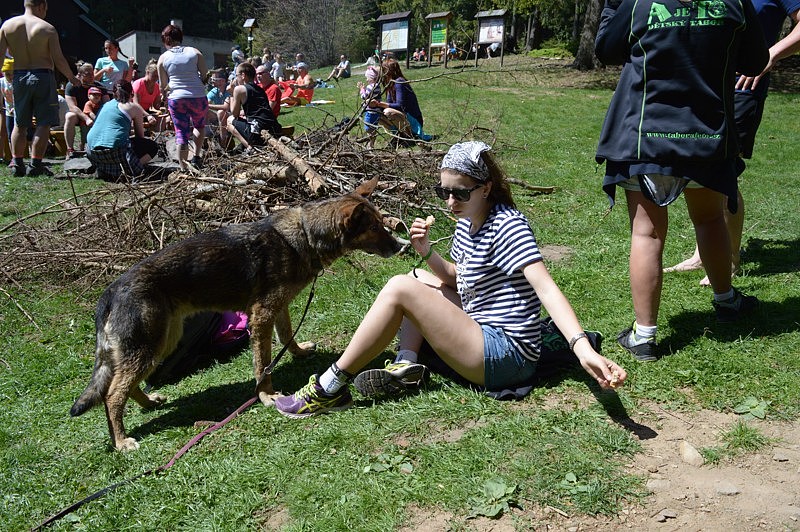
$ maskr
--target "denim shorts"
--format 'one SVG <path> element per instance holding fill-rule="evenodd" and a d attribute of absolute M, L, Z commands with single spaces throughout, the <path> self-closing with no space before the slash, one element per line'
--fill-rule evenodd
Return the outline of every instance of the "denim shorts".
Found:
<path fill-rule="evenodd" d="M 482 325 L 484 340 L 484 354 L 485 388 L 490 391 L 497 391 L 515 387 L 531 379 L 535 372 L 537 363 L 523 356 L 502 329 L 486 325 Z"/>

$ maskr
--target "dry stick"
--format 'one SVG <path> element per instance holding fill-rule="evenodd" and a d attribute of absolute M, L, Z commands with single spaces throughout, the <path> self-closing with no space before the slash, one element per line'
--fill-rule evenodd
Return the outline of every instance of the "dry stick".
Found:
<path fill-rule="evenodd" d="M 519 179 L 513 178 L 507 178 L 508 182 L 510 183 L 538 193 L 546 194 L 550 194 L 556 191 L 556 187 L 550 186 L 548 187 L 531 185 Z"/>
<path fill-rule="evenodd" d="M 8 297 L 14 304 L 23 314 L 35 327 L 39 332 L 42 332 L 40 328 L 32 316 L 20 305 L 16 299 L 7 292 L 4 288 L 0 287 L 0 291 Z"/>
<path fill-rule="evenodd" d="M 314 195 L 319 195 L 321 190 L 325 189 L 326 183 L 326 179 L 315 170 L 296 152 L 279 141 L 264 133 L 263 136 L 281 157 L 294 167 L 306 181 Z"/>

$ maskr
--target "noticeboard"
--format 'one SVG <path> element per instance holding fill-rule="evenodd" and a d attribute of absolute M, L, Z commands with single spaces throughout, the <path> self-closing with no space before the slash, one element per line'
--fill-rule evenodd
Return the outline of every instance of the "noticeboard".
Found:
<path fill-rule="evenodd" d="M 496 18 L 487 18 L 479 20 L 478 44 L 491 43 L 503 43 L 504 20 L 501 16 Z"/>
<path fill-rule="evenodd" d="M 447 37 L 448 19 L 446 18 L 431 19 L 431 29 L 430 46 L 445 46 L 447 43 Z"/>
<path fill-rule="evenodd" d="M 399 20 L 383 23 L 381 27 L 381 50 L 387 51 L 396 50 L 408 50 L 408 33 L 409 21 L 407 20 Z"/>

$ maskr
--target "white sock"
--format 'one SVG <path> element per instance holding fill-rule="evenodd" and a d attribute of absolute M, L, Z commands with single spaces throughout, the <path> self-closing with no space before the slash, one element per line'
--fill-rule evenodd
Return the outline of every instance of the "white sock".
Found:
<path fill-rule="evenodd" d="M 735 295 L 734 289 L 732 287 L 728 292 L 720 294 L 714 293 L 713 296 L 713 300 L 718 303 L 724 301 L 726 301 L 732 299 Z"/>
<path fill-rule="evenodd" d="M 394 362 L 397 363 L 402 362 L 413 363 L 417 363 L 418 357 L 417 352 L 411 350 L 405 349 L 401 349 L 397 354 Z"/>
<path fill-rule="evenodd" d="M 332 368 L 329 368 L 319 379 L 319 384 L 327 394 L 334 394 L 340 390 L 346 383 L 346 382 L 340 379 L 334 372 Z"/>
<path fill-rule="evenodd" d="M 631 338 L 633 341 L 634 345 L 637 345 L 645 343 L 650 339 L 655 339 L 657 332 L 657 325 L 651 326 L 643 326 L 637 323 L 634 323 L 634 327 L 631 333 Z"/>

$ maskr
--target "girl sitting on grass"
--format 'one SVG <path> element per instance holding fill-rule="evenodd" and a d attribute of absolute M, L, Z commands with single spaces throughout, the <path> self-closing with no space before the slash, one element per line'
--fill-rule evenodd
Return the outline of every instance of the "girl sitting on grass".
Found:
<path fill-rule="evenodd" d="M 393 277 L 381 291 L 340 358 L 320 376 L 311 375 L 308 384 L 294 394 L 276 399 L 277 411 L 295 419 L 348 408 L 353 402 L 347 385 L 357 373 L 385 349 L 399 331 L 399 350 L 395 360 L 384 368 L 364 371 L 355 378 L 354 385 L 363 396 L 391 394 L 419 384 L 427 368 L 416 361 L 424 339 L 444 362 L 470 382 L 492 391 L 518 386 L 532 379 L 541 350 L 541 307 L 542 303 L 588 374 L 603 388 L 615 387 L 625 381 L 626 370 L 594 350 L 569 303 L 548 273 L 527 219 L 516 208 L 505 175 L 489 153 L 490 147 L 482 142 L 466 142 L 452 146 L 441 163 L 441 181 L 434 189 L 458 220 L 450 254 L 454 263 L 434 252 L 429 238 L 430 220 L 415 219 L 410 231 L 412 247 L 423 257 L 431 271 Z"/>

